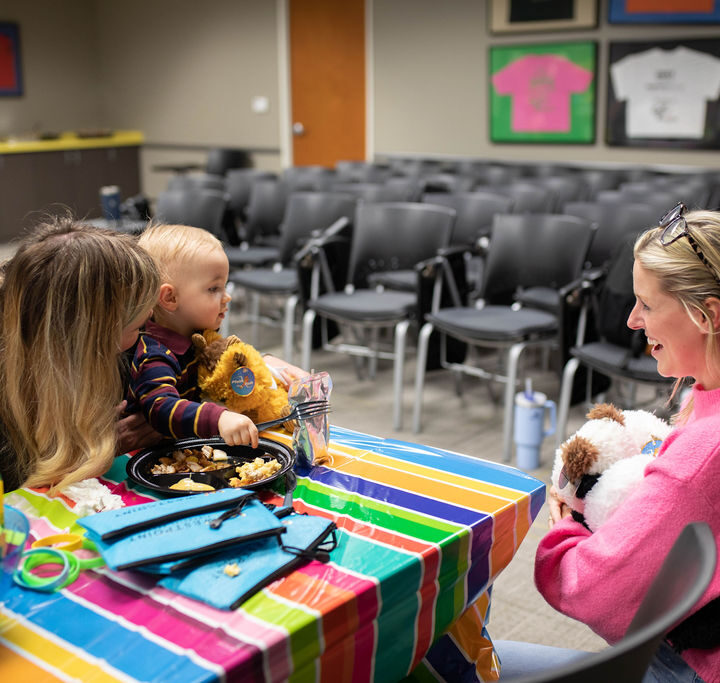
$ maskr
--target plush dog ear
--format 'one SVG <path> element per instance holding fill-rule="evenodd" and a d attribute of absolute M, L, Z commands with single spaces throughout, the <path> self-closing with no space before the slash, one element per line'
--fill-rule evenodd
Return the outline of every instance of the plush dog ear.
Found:
<path fill-rule="evenodd" d="M 588 472 L 591 467 L 599 458 L 599 450 L 591 441 L 584 437 L 580 436 L 576 436 L 561 445 L 561 455 L 564 463 L 566 475 L 570 481 L 577 482 Z"/>
<path fill-rule="evenodd" d="M 193 333 L 191 337 L 191 341 L 195 349 L 199 351 L 204 350 L 207 346 L 207 342 L 203 335 L 198 333 Z"/>
<path fill-rule="evenodd" d="M 612 404 L 606 403 L 597 404 L 588 412 L 586 416 L 589 420 L 598 419 L 609 418 L 619 423 L 624 426 L 625 424 L 625 420 L 621 411 Z"/>

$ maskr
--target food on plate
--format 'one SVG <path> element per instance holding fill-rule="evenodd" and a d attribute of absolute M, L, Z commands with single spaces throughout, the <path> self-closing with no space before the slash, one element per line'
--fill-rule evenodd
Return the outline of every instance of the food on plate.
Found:
<path fill-rule="evenodd" d="M 266 461 L 257 456 L 253 461 L 245 463 L 241 466 L 237 466 L 235 470 L 238 476 L 230 478 L 228 484 L 233 487 L 241 487 L 261 481 L 270 477 L 281 469 L 281 464 L 274 458 L 270 459 Z"/>
<path fill-rule="evenodd" d="M 185 478 L 169 486 L 170 489 L 185 491 L 214 491 L 215 489 L 213 486 L 196 481 L 189 478 Z"/>
<path fill-rule="evenodd" d="M 166 456 L 159 458 L 158 463 L 151 468 L 151 474 L 168 474 L 213 471 L 230 466 L 227 453 L 220 449 L 215 449 L 207 444 L 200 449 L 181 449 L 172 452 L 171 457 Z"/>

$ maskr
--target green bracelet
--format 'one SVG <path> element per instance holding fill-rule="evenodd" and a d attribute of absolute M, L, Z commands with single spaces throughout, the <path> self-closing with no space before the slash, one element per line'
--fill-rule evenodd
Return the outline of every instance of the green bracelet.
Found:
<path fill-rule="evenodd" d="M 52 592 L 66 586 L 77 578 L 79 574 L 79 561 L 72 553 L 48 547 L 50 548 L 35 548 L 24 551 L 21 557 L 21 566 L 14 572 L 13 577 L 14 582 L 23 588 L 46 592 Z M 39 577 L 32 574 L 31 569 L 44 564 L 57 564 L 62 566 L 59 574 L 51 577 Z"/>

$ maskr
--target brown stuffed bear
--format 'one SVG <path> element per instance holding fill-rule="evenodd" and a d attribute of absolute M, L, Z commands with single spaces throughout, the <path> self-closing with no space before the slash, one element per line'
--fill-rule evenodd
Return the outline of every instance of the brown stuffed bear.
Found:
<path fill-rule="evenodd" d="M 259 352 L 251 345 L 243 342 L 234 335 L 224 338 L 218 333 L 212 330 L 207 330 L 200 334 L 193 334 L 192 339 L 198 361 L 198 383 L 205 397 L 224 406 L 230 410 L 247 415 L 256 423 L 267 421 L 286 416 L 292 411 L 288 401 L 287 390 L 276 382 Z M 282 425 L 291 433 L 296 425 L 292 420 Z"/>

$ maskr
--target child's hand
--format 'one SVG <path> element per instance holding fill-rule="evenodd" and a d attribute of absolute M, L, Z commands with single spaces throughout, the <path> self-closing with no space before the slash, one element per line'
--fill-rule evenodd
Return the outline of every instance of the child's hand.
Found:
<path fill-rule="evenodd" d="M 251 419 L 244 415 L 226 410 L 220 416 L 218 424 L 220 435 L 228 445 L 250 445 L 255 449 L 258 444 L 258 431 L 255 425 Z"/>
<path fill-rule="evenodd" d="M 305 377 L 310 373 L 296 366 L 289 364 L 283 360 L 269 354 L 265 354 L 263 359 L 277 379 L 278 378 L 287 388 L 292 381 Z"/>

